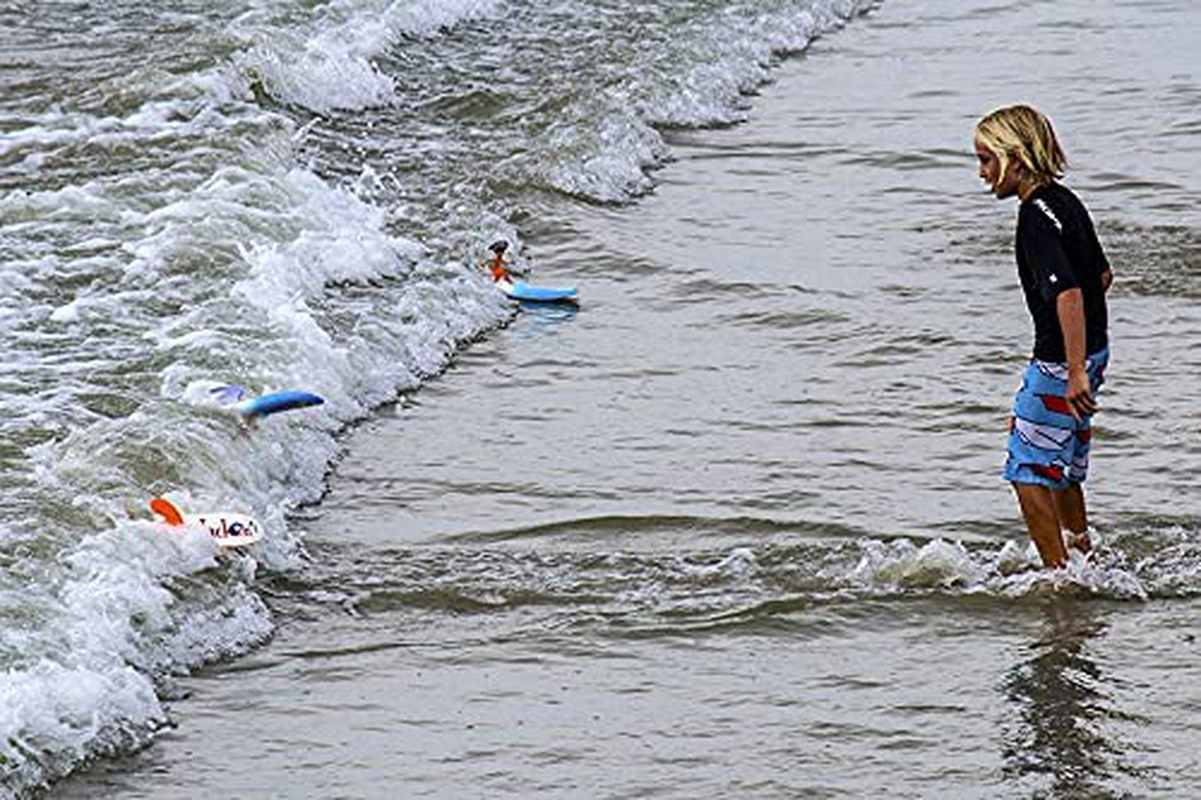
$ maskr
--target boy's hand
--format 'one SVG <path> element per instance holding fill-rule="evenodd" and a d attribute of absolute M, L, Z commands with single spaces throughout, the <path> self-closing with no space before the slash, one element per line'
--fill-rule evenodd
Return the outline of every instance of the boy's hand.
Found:
<path fill-rule="evenodd" d="M 1069 369 L 1068 389 L 1065 398 L 1074 418 L 1079 422 L 1082 417 L 1094 414 L 1098 408 L 1091 390 L 1091 387 L 1087 372 L 1083 366 L 1074 366 Z"/>

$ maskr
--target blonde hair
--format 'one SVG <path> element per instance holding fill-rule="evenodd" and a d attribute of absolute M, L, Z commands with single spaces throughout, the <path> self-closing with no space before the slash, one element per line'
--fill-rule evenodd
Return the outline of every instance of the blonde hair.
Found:
<path fill-rule="evenodd" d="M 976 134 L 984 145 L 995 154 L 1000 162 L 1001 176 L 1005 175 L 1011 159 L 1015 159 L 1040 183 L 1049 183 L 1063 176 L 1068 162 L 1058 142 L 1050 121 L 1034 108 L 1024 105 L 1015 105 L 998 109 L 983 117 L 976 125 Z"/>

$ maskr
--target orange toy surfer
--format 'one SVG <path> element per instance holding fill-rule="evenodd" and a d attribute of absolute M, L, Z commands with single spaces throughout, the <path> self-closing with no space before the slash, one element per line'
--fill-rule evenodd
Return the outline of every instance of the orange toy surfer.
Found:
<path fill-rule="evenodd" d="M 490 270 L 494 281 L 498 282 L 503 281 L 512 281 L 512 276 L 504 261 L 504 255 L 508 248 L 508 242 L 504 240 L 498 240 L 489 246 L 489 250 L 493 253 L 493 257 L 487 266 Z"/>

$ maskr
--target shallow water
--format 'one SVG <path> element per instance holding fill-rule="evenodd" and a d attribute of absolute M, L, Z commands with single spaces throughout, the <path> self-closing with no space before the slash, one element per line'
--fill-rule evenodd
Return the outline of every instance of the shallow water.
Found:
<path fill-rule="evenodd" d="M 660 796 L 1116 797 L 1197 793 L 1197 573 L 1201 565 L 1198 192 L 1187 182 L 1201 149 L 1198 75 L 1189 35 L 1199 15 L 1166 3 L 1098 9 L 1093 3 L 885 2 L 765 70 L 766 48 L 801 49 L 800 4 L 691 3 L 669 8 L 602 3 L 390 5 L 384 45 L 361 19 L 369 4 L 328 4 L 312 16 L 268 4 L 241 10 L 225 53 L 208 39 L 198 52 L 238 63 L 250 93 L 222 111 L 251 144 L 272 135 L 278 150 L 169 204 L 191 231 L 199 201 L 224 260 L 178 275 L 193 241 L 163 237 L 169 212 L 113 214 L 112 250 L 144 253 L 165 241 L 170 257 L 97 262 L 96 288 L 119 265 L 125 286 L 145 269 L 219 315 L 231 284 L 260 315 L 221 319 L 217 338 L 173 307 L 151 313 L 160 347 L 122 394 L 106 384 L 97 425 L 54 417 L 16 430 L 54 449 L 33 472 L 14 451 L 8 519 L 73 489 L 91 499 L 61 513 L 119 517 L 140 483 L 185 500 L 243 502 L 284 532 L 251 563 L 214 568 L 202 541 L 168 547 L 142 522 L 96 537 L 91 574 L 53 558 L 12 560 L 64 587 L 20 596 L 21 619 L 84 601 L 79 627 L 128 614 L 135 633 L 85 638 L 101 654 L 74 666 L 133 686 L 115 711 L 80 691 L 50 725 L 26 713 L 19 754 L 40 743 L 47 775 L 80 764 L 69 729 L 91 710 L 158 730 L 97 738 L 101 762 L 54 787 L 55 797 L 131 797 Z M 1030 338 L 1011 257 L 1013 209 L 983 192 L 970 151 L 971 124 L 983 111 L 1012 100 L 1030 100 L 1052 115 L 1119 278 L 1110 300 L 1115 357 L 1099 415 L 1089 498 L 1102 547 L 1095 565 L 1055 577 L 1034 572 L 1011 495 L 998 477 L 1007 409 Z M 212 377 L 313 386 L 332 399 L 323 417 L 281 417 L 243 437 L 214 410 L 194 408 Z M 461 266 L 497 235 L 510 236 L 536 281 L 580 286 L 581 310 L 508 310 Z M 105 357 L 139 351 L 93 293 L 64 306 L 63 286 L 29 266 L 59 297 L 43 317 L 113 335 Z M 8 636 L 13 661 L 64 695 L 51 644 Z M 117 434 L 156 441 L 96 476 L 79 454 Z M 4 218 L 12 250 L 55 231 L 9 193 Z M 86 151 L 61 172 L 64 187 L 80 182 Z M 92 372 L 68 352 L 61 368 L 83 383 Z M 121 670 L 152 675 L 156 701 Z M 189 152 L 203 175 L 212 137 Z M 204 438 L 244 459 L 205 457 Z M 67 264 L 70 228 L 48 252 Z M 111 587 L 147 575 L 116 604 Z M 271 46 L 283 30 L 303 46 Z M 15 679 L 6 698 L 34 691 Z"/>

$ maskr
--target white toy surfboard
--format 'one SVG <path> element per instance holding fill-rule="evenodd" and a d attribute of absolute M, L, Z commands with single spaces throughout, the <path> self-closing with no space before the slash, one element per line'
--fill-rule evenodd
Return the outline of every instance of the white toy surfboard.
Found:
<path fill-rule="evenodd" d="M 161 498 L 154 498 L 149 504 L 152 511 L 162 522 L 172 527 L 188 527 L 203 531 L 213 538 L 219 546 L 228 548 L 245 546 L 259 541 L 264 537 L 263 528 L 255 519 L 247 515 L 225 512 L 216 512 L 185 515 L 171 502 Z"/>

